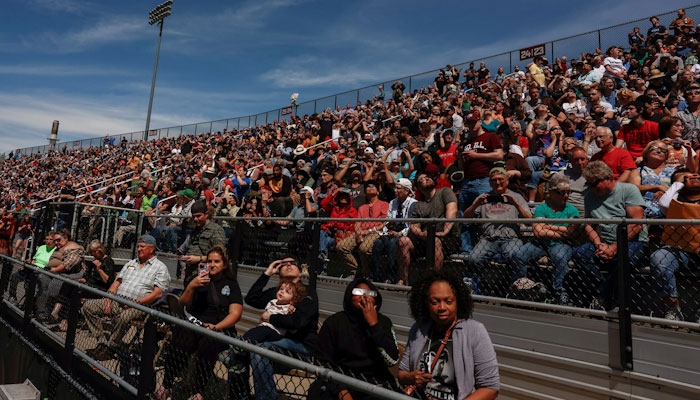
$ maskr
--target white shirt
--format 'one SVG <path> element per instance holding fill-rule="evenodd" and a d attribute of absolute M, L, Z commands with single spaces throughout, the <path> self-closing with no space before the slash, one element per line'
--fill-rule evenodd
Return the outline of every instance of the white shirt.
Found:
<path fill-rule="evenodd" d="M 625 71 L 625 69 L 622 61 L 616 58 L 612 57 L 606 57 L 603 62 L 603 66 L 609 66 L 614 72 L 618 73 L 624 71 Z M 605 76 L 615 76 L 606 70 L 605 72 Z"/>

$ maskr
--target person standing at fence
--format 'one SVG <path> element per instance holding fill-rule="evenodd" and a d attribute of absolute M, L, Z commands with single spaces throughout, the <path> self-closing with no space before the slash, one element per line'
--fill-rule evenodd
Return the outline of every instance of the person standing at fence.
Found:
<path fill-rule="evenodd" d="M 72 204 L 68 205 L 57 205 L 58 213 L 57 229 L 60 230 L 66 227 L 70 228 L 72 223 L 74 210 L 76 208 Z M 63 183 L 63 187 L 60 189 L 57 202 L 62 203 L 74 202 L 77 197 L 77 191 L 73 189 L 73 184 L 72 180 L 68 179 Z"/>
<path fill-rule="evenodd" d="M 123 297 L 144 306 L 152 304 L 161 298 L 164 292 L 168 291 L 170 280 L 170 276 L 166 265 L 156 258 L 156 241 L 151 235 L 142 235 L 137 241 L 137 258 L 130 261 L 123 267 L 110 287 L 108 293 Z M 81 311 L 92 336 L 96 338 L 98 343 L 95 348 L 86 350 L 87 355 L 98 361 L 103 361 L 113 358 L 115 350 L 121 346 L 123 337 L 131 326 L 132 321 L 146 317 L 144 313 L 106 298 L 87 300 L 83 305 Z M 111 329 L 107 328 L 104 323 L 111 319 Z"/>
<path fill-rule="evenodd" d="M 197 264 L 207 261 L 205 255 L 216 245 L 226 246 L 225 232 L 222 227 L 214 221 L 210 219 L 209 211 L 205 202 L 200 200 L 194 203 L 191 208 L 191 213 L 195 228 L 190 237 L 189 244 L 185 254 L 179 258 L 186 263 L 184 279 L 184 284 L 186 285 L 197 276 Z"/>
<path fill-rule="evenodd" d="M 343 303 L 343 310 L 328 317 L 319 331 L 318 353 L 319 359 L 342 371 L 346 375 L 361 379 L 373 384 L 388 387 L 395 387 L 395 381 L 389 369 L 398 363 L 399 353 L 398 345 L 392 321 L 380 312 L 382 304 L 382 295 L 368 278 L 360 277 L 352 281 L 346 288 Z M 349 399 L 356 400 L 373 398 L 363 393 L 350 390 L 342 384 L 317 380 L 309 390 L 309 399 Z"/>
<path fill-rule="evenodd" d="M 473 304 L 470 291 L 459 277 L 445 269 L 438 271 L 428 271 L 412 289 L 409 296 L 410 313 L 416 322 L 410 329 L 405 351 L 401 360 L 398 375 L 399 383 L 405 386 L 403 391 L 423 395 L 438 399 L 496 399 L 500 386 L 500 379 L 495 351 L 484 325 L 472 319 Z"/>
<path fill-rule="evenodd" d="M 302 357 L 309 356 L 316 349 L 319 308 L 315 288 L 306 286 L 307 296 L 295 305 L 294 313 L 286 315 L 264 312 L 261 316 L 261 322 L 267 322 L 277 327 L 287 330 L 285 337 L 278 341 L 263 343 L 262 347 L 278 352 L 287 351 Z M 265 288 L 272 276 L 279 273 L 280 279 L 301 282 L 301 268 L 297 260 L 290 257 L 279 260 L 273 261 L 263 273 L 250 288 L 245 298 L 245 302 L 250 306 L 259 309 L 264 309 L 268 302 L 276 297 L 277 287 Z M 274 399 L 278 398 L 274 375 L 275 371 L 273 364 L 270 360 L 254 353 L 251 357 L 251 364 L 253 371 L 256 398 L 263 399 Z M 246 384 L 248 378 L 246 369 L 241 374 L 241 383 Z"/>
<path fill-rule="evenodd" d="M 644 218 L 644 201 L 638 189 L 633 184 L 617 182 L 610 167 L 602 161 L 592 161 L 586 167 L 583 174 L 587 182 L 589 189 L 584 198 L 585 218 L 606 219 L 622 218 L 639 219 Z M 591 274 L 595 282 L 596 289 L 594 297 L 590 304 L 590 308 L 608 310 L 613 308 L 615 303 L 614 295 L 618 249 L 617 224 L 597 224 L 584 226 L 589 241 L 575 249 L 574 256 L 575 264 Z M 634 267 L 642 260 L 646 248 L 647 232 L 643 225 L 629 223 L 627 227 L 628 255 L 630 264 Z M 609 275 L 603 276 L 601 270 L 607 270 Z"/>

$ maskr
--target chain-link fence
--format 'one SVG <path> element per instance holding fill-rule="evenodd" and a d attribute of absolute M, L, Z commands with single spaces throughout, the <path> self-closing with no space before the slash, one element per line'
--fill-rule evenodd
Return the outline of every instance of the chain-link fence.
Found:
<path fill-rule="evenodd" d="M 581 53 L 592 53 L 597 49 L 604 50 L 611 46 L 628 46 L 628 35 L 635 27 L 639 27 L 644 35 L 651 26 L 648 17 L 543 43 L 544 49 L 543 56 L 549 57 L 552 62 L 561 57 L 566 57 L 570 60 L 579 57 Z M 400 78 L 394 79 L 333 95 L 300 103 L 295 108 L 295 115 L 308 115 L 321 112 L 327 108 L 344 107 L 347 103 L 353 106 L 358 102 L 365 102 L 379 95 L 378 85 L 383 85 L 387 93 L 394 82 L 401 80 L 409 92 L 423 88 L 432 84 L 439 70 L 438 69 Z M 276 121 L 289 120 L 289 114 L 283 114 L 283 107 L 253 115 L 151 130 L 146 140 L 177 137 L 184 135 L 195 135 L 204 133 L 229 131 L 265 125 Z M 521 49 L 516 49 L 498 54 L 459 63 L 452 64 L 462 72 L 468 68 L 471 62 L 478 66 L 481 62 L 485 62 L 494 77 L 497 69 L 502 66 L 505 73 L 512 73 L 517 66 L 522 70 L 532 60 L 532 55 L 521 60 Z M 101 147 L 107 143 L 144 140 L 144 131 L 139 131 L 73 141 L 56 144 L 55 150 Z M 676 17 L 676 9 L 657 15 L 661 25 L 668 27 Z M 48 152 L 50 147 L 45 145 L 18 149 L 17 153 L 22 155 Z M 687 17 L 700 21 L 700 4 L 685 8 Z"/>

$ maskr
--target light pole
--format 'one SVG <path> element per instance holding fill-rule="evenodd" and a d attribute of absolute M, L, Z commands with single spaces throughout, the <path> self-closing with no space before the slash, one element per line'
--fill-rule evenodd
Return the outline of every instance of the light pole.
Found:
<path fill-rule="evenodd" d="M 159 59 L 159 55 L 163 29 L 164 19 L 171 14 L 171 7 L 174 1 L 169 0 L 159 5 L 149 12 L 149 24 L 152 25 L 159 22 L 159 32 L 157 48 L 155 62 L 153 72 L 148 109 L 144 137 L 144 141 L 148 140 L 150 126 L 150 122 L 154 92 Z"/>

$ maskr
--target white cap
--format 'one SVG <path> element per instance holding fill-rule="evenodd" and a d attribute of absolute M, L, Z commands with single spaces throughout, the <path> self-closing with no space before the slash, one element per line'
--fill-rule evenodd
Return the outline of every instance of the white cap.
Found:
<path fill-rule="evenodd" d="M 363 143 L 366 147 L 368 145 L 368 141 L 363 139 L 362 141 L 361 139 L 358 143 L 358 145 L 363 145 Z"/>
<path fill-rule="evenodd" d="M 413 186 L 410 180 L 406 178 L 401 178 L 396 181 L 396 185 L 402 186 L 403 187 L 410 191 L 409 192 L 413 193 Z"/>
<path fill-rule="evenodd" d="M 370 147 L 367 147 L 364 151 L 365 154 L 374 154 L 374 150 Z"/>

